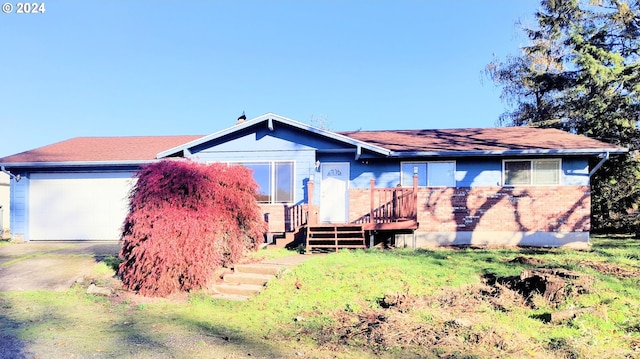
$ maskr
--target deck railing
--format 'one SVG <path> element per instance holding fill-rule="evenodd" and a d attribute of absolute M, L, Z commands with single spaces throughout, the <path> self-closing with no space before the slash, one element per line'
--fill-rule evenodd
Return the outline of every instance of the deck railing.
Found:
<path fill-rule="evenodd" d="M 362 224 L 371 223 L 390 223 L 409 220 L 417 221 L 417 177 L 414 177 L 414 183 L 413 187 L 402 187 L 399 185 L 393 188 L 375 188 L 375 180 L 371 180 L 370 191 L 370 209 L 369 213 L 357 219 L 354 223 Z"/>
<path fill-rule="evenodd" d="M 318 207 L 312 204 L 301 204 L 297 205 L 286 207 L 286 212 L 285 216 L 286 220 L 285 223 L 287 232 L 291 232 L 295 231 L 299 228 L 306 225 L 312 225 L 317 223 Z"/>
<path fill-rule="evenodd" d="M 369 223 L 385 223 L 396 222 L 402 220 L 415 220 L 417 217 L 417 193 L 413 188 L 399 187 L 394 188 L 371 188 L 371 205 L 369 217 Z"/>

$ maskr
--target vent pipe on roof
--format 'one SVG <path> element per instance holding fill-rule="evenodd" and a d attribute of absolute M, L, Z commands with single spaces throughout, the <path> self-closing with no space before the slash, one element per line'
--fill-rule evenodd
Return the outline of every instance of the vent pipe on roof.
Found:
<path fill-rule="evenodd" d="M 608 151 L 601 155 L 602 157 L 602 158 L 599 163 L 597 163 L 594 167 L 589 173 L 589 175 L 590 179 L 600 167 L 609 159 L 610 154 Z"/>
<path fill-rule="evenodd" d="M 243 111 L 241 116 L 238 117 L 236 124 L 240 124 L 244 122 L 246 120 L 246 116 L 244 111 Z"/>

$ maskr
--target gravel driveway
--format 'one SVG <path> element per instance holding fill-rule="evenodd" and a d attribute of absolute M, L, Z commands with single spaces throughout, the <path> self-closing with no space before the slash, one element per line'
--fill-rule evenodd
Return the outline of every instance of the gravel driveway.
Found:
<path fill-rule="evenodd" d="M 11 243 L 0 246 L 0 291 L 16 291 L 39 290 L 64 291 L 70 288 L 79 278 L 89 274 L 92 268 L 103 258 L 108 255 L 117 256 L 120 248 L 119 242 L 49 242 L 45 243 Z"/>

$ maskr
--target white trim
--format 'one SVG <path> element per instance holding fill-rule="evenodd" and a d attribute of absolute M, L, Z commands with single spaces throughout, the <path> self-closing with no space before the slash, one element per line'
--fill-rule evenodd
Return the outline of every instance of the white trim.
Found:
<path fill-rule="evenodd" d="M 225 161 L 226 165 L 243 164 L 270 164 L 269 178 L 270 186 L 269 191 L 269 195 L 272 199 L 268 202 L 262 202 L 258 201 L 258 204 L 263 205 L 270 205 L 285 204 L 290 205 L 296 202 L 295 190 L 296 186 L 296 169 L 297 163 L 293 160 L 244 160 L 240 161 Z M 275 179 L 275 163 L 292 163 L 291 194 L 292 197 L 290 202 L 279 202 L 275 201 L 275 195 L 277 191 L 276 183 Z"/>
<path fill-rule="evenodd" d="M 629 152 L 628 148 L 583 148 L 579 149 L 545 149 L 523 150 L 499 150 L 477 151 L 392 151 L 388 156 L 393 158 L 416 157 L 479 157 L 502 156 L 529 156 L 552 155 L 563 155 L 567 156 L 584 155 L 600 155 L 605 152 L 613 154 L 620 154 Z"/>
<path fill-rule="evenodd" d="M 116 167 L 129 166 L 136 166 L 158 162 L 158 159 L 153 159 L 151 160 L 135 160 L 113 161 L 79 161 L 75 162 L 71 161 L 59 162 L 30 162 L 0 163 L 3 166 L 9 168 L 29 168 L 52 167 L 72 167 L 103 166 L 112 166 Z"/>
<path fill-rule="evenodd" d="M 501 180 L 502 186 L 509 187 L 516 187 L 521 186 L 536 187 L 555 186 L 559 186 L 563 185 L 563 165 L 562 158 L 537 158 L 527 159 L 522 158 L 518 159 L 502 159 Z M 558 162 L 558 183 L 548 184 L 537 184 L 533 183 L 533 171 L 534 173 L 533 165 L 534 161 Z M 529 170 L 530 172 L 530 180 L 529 184 L 506 184 L 505 165 L 506 162 L 526 162 L 526 161 L 530 162 Z"/>

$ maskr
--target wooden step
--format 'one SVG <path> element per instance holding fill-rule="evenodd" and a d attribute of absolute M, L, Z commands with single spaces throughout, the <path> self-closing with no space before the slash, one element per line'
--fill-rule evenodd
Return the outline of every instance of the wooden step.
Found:
<path fill-rule="evenodd" d="M 315 250 L 326 251 L 332 249 L 336 251 L 342 249 L 366 249 L 365 235 L 362 225 L 344 224 L 326 224 L 324 225 L 316 225 L 308 227 L 306 245 L 307 254 Z"/>
<path fill-rule="evenodd" d="M 338 225 L 317 225 L 308 227 L 308 232 L 358 232 L 362 231 L 362 225 L 344 225 L 340 224 Z"/>
<path fill-rule="evenodd" d="M 309 234 L 309 238 L 320 238 L 318 239 L 327 238 L 343 238 L 347 239 L 352 238 L 360 238 L 358 239 L 364 238 L 364 236 L 363 232 L 341 232 L 331 233 L 323 232 L 321 233 L 311 233 Z"/>

